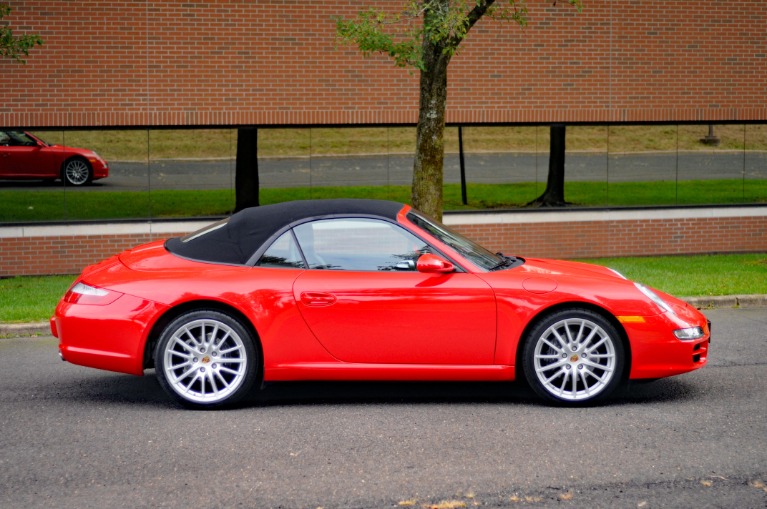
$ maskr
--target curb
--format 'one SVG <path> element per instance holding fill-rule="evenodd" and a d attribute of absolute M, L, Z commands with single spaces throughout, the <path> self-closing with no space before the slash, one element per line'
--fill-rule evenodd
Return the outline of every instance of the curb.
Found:
<path fill-rule="evenodd" d="M 682 298 L 687 302 L 698 309 L 704 310 L 718 308 L 740 308 L 763 307 L 767 306 L 767 295 L 740 295 L 720 296 L 698 297 Z"/>
<path fill-rule="evenodd" d="M 744 308 L 767 307 L 767 295 L 741 295 L 698 297 L 691 297 L 682 299 L 698 309 L 703 310 L 722 308 Z M 0 323 L 0 338 L 7 337 L 32 337 L 50 335 L 50 326 L 49 322 L 36 322 L 30 323 L 8 324 Z"/>
<path fill-rule="evenodd" d="M 0 338 L 9 337 L 32 337 L 50 335 L 51 331 L 49 322 L 37 322 L 33 323 L 26 323 L 10 324 L 0 323 Z"/>

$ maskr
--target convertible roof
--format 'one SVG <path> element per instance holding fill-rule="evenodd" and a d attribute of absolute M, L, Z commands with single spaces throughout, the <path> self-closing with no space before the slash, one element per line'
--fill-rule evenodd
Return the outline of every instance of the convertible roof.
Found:
<path fill-rule="evenodd" d="M 376 216 L 395 220 L 403 205 L 397 202 L 359 199 L 335 199 L 331 200 L 302 200 L 249 208 L 236 213 L 229 218 L 209 226 L 184 237 L 170 238 L 164 246 L 172 253 L 190 259 L 209 262 L 233 264 L 245 264 L 260 246 L 276 233 L 293 223 L 332 216 Z"/>

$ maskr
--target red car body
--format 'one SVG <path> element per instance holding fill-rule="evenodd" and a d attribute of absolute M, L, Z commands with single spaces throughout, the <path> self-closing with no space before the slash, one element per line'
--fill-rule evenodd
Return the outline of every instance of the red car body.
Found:
<path fill-rule="evenodd" d="M 391 217 L 377 217 L 365 209 L 366 199 L 359 210 L 343 201 L 339 214 L 323 213 L 285 221 L 284 234 L 320 221 L 332 232 L 335 220 L 364 217 L 366 221 L 386 221 L 389 227 L 402 229 L 428 246 L 429 253 L 419 251 L 413 261 L 395 264 L 408 270 L 330 270 L 324 268 L 259 266 L 263 253 L 245 263 L 199 261 L 169 250 L 171 243 L 160 241 L 137 247 L 86 269 L 76 281 L 99 291 L 70 292 L 61 300 L 51 321 L 52 333 L 60 339 L 60 353 L 67 362 L 138 375 L 157 363 L 157 344 L 170 322 L 187 312 L 203 309 L 216 310 L 235 318 L 253 339 L 258 353 L 258 378 L 264 382 L 299 380 L 406 380 L 515 381 L 529 356 L 528 369 L 570 376 L 569 367 L 591 368 L 579 355 L 586 353 L 619 361 L 610 368 L 617 381 L 660 378 L 697 369 L 706 364 L 710 334 L 708 322 L 700 312 L 674 297 L 642 287 L 603 267 L 581 263 L 536 259 L 514 259 L 505 267 L 482 268 L 463 255 L 461 246 L 434 234 L 433 223 L 424 223 L 409 206 L 398 204 Z M 571 332 L 535 332 L 553 315 L 558 321 L 586 318 L 587 331 L 608 332 L 615 344 L 607 351 L 583 350 L 572 355 L 553 339 Z M 559 403 L 577 403 L 594 400 L 589 394 L 576 396 L 550 394 L 553 390 L 537 392 Z M 547 369 L 545 359 L 553 358 L 551 347 L 569 357 Z M 536 353 L 526 353 L 525 343 L 538 343 Z M 345 250 L 336 239 L 331 250 Z M 376 248 L 363 245 L 355 248 L 360 252 Z M 598 368 L 595 379 L 609 376 Z M 180 396 L 179 403 L 197 406 Z M 276 243 L 274 233 L 266 243 Z"/>
<path fill-rule="evenodd" d="M 90 150 L 50 144 L 26 131 L 0 131 L 0 179 L 35 179 L 50 180 L 63 179 L 67 185 L 84 185 L 94 180 L 108 177 L 109 173 L 108 163 L 96 153 Z"/>

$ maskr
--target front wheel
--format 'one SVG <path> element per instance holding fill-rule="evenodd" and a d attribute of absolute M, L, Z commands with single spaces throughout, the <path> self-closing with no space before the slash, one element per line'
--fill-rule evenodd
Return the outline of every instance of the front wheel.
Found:
<path fill-rule="evenodd" d="M 86 160 L 79 158 L 72 158 L 65 162 L 62 169 L 62 178 L 65 182 L 66 185 L 81 186 L 90 183 L 93 178 L 92 168 Z"/>
<path fill-rule="evenodd" d="M 178 403 L 189 408 L 216 408 L 236 403 L 250 393 L 256 380 L 258 369 L 258 356 L 253 336 L 239 321 L 226 314 L 211 310 L 198 310 L 181 315 L 165 327 L 155 350 L 155 363 L 158 380 L 165 391 Z"/>
<path fill-rule="evenodd" d="M 617 330 L 609 321 L 599 314 L 587 309 L 569 309 L 553 313 L 540 320 L 527 335 L 523 353 L 523 366 L 526 379 L 535 392 L 546 400 L 562 404 L 580 404 L 591 403 L 606 397 L 621 383 L 625 360 L 623 343 Z"/>

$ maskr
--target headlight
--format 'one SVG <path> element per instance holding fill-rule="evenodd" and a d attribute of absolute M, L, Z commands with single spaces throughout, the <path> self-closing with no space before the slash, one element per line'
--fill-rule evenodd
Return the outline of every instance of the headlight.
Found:
<path fill-rule="evenodd" d="M 692 340 L 699 339 L 703 337 L 705 333 L 702 327 L 696 326 L 697 327 L 692 327 L 675 330 L 674 334 L 678 339 L 683 340 Z"/>
<path fill-rule="evenodd" d="M 622 279 L 627 279 L 625 276 L 618 271 L 614 269 L 608 267 L 608 269 L 614 273 L 614 274 Z"/>
<path fill-rule="evenodd" d="M 650 289 L 639 283 L 634 283 L 638 290 L 639 290 L 660 308 L 664 311 L 671 313 L 674 313 L 673 309 L 654 292 Z"/>

